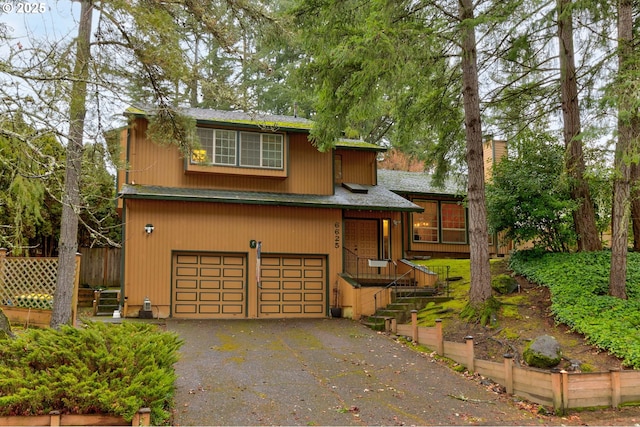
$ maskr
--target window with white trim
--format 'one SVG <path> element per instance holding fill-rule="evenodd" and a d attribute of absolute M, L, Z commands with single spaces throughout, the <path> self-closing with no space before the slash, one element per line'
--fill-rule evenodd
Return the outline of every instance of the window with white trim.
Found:
<path fill-rule="evenodd" d="M 192 151 L 191 163 L 230 166 L 275 169 L 282 169 L 284 161 L 284 139 L 282 134 L 274 134 L 207 128 L 196 128 L 200 143 L 200 148 Z"/>

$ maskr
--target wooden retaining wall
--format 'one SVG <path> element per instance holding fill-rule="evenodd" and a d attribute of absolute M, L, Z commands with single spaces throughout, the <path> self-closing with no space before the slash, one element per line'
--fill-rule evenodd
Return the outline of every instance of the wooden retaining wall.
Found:
<path fill-rule="evenodd" d="M 0 416 L 0 426 L 151 426 L 150 419 L 151 412 L 149 408 L 141 408 L 134 416 L 131 422 L 126 422 L 123 417 L 118 416 L 99 414 L 82 415 L 72 414 L 62 414 L 58 411 L 52 411 L 49 415 L 29 416 Z"/>
<path fill-rule="evenodd" d="M 609 372 L 587 373 L 560 371 L 550 371 L 526 367 L 516 366 L 511 355 L 506 355 L 502 363 L 475 359 L 473 337 L 466 337 L 465 343 L 457 343 L 443 340 L 442 322 L 437 319 L 435 327 L 418 327 L 417 322 L 417 312 L 413 311 L 411 324 L 398 325 L 392 320 L 387 323 L 387 330 L 398 335 L 410 337 L 415 343 L 424 345 L 434 350 L 438 355 L 449 358 L 466 367 L 469 371 L 478 373 L 504 386 L 508 394 L 518 396 L 539 404 L 553 407 L 558 414 L 572 408 L 605 407 L 617 408 L 621 405 L 640 404 L 640 371 L 629 371 L 616 369 Z"/>

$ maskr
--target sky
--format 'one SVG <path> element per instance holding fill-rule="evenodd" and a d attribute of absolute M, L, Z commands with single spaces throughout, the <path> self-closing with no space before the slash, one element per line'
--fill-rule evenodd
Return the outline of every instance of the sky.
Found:
<path fill-rule="evenodd" d="M 28 44 L 28 36 L 31 35 L 37 38 L 44 37 L 52 39 L 59 39 L 72 36 L 76 33 L 77 25 L 77 18 L 79 14 L 80 6 L 79 2 L 50 0 L 41 2 L 31 1 L 0 0 L 0 22 L 7 25 L 7 35 L 12 39 L 12 43 Z"/>

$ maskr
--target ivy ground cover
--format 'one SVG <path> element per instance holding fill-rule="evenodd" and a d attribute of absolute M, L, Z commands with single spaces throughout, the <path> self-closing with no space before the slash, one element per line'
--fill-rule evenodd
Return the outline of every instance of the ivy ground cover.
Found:
<path fill-rule="evenodd" d="M 549 287 L 551 294 L 551 309 L 557 322 L 564 323 L 583 335 L 593 344 L 621 358 L 625 366 L 640 370 L 640 253 L 629 252 L 628 256 L 627 279 L 627 301 L 608 296 L 610 259 L 610 251 L 586 253 L 549 253 L 531 250 L 518 252 L 511 257 L 510 265 L 514 272 L 526 277 L 529 281 Z"/>

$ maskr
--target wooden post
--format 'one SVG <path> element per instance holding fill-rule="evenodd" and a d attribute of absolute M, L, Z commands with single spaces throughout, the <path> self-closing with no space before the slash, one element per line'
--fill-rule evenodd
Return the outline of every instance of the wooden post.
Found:
<path fill-rule="evenodd" d="M 7 249 L 5 248 L 0 248 L 0 278 L 2 275 L 2 271 L 4 267 L 4 263 L 7 253 Z"/>
<path fill-rule="evenodd" d="M 568 384 L 569 380 L 568 379 L 569 375 L 567 371 L 563 370 L 561 370 L 562 380 L 562 401 L 563 413 L 567 411 L 569 409 L 568 402 L 569 398 L 568 393 Z"/>
<path fill-rule="evenodd" d="M 77 312 L 78 298 L 80 275 L 81 255 L 78 251 L 76 254 L 75 278 L 74 283 L 74 288 L 72 298 L 71 321 L 71 323 L 75 328 L 77 319 Z"/>
<path fill-rule="evenodd" d="M 619 407 L 621 399 L 620 382 L 620 369 L 614 368 L 610 369 L 611 381 L 611 406 L 616 409 Z"/>
<path fill-rule="evenodd" d="M 473 337 L 471 336 L 467 336 L 465 337 L 465 341 L 467 348 L 467 369 L 470 373 L 474 372 L 475 368 L 475 361 L 474 346 Z"/>
<path fill-rule="evenodd" d="M 552 395 L 553 405 L 556 414 L 564 414 L 565 410 L 563 406 L 563 395 L 562 376 L 561 372 L 557 370 L 553 370 L 551 374 L 552 391 Z"/>
<path fill-rule="evenodd" d="M 390 332 L 394 334 L 397 334 L 397 319 L 394 317 L 392 317 L 390 321 Z"/>
<path fill-rule="evenodd" d="M 97 314 L 98 306 L 100 295 L 100 291 L 96 290 L 94 291 L 93 308 L 93 316 L 95 317 Z"/>
<path fill-rule="evenodd" d="M 61 418 L 60 411 L 56 410 L 49 412 L 50 418 L 50 426 L 55 427 L 59 427 L 60 425 L 60 420 Z"/>
<path fill-rule="evenodd" d="M 151 412 L 150 408 L 141 408 L 134 416 L 132 420 L 132 426 L 149 426 L 151 425 L 150 418 Z"/>
<path fill-rule="evenodd" d="M 505 354 L 504 357 L 505 382 L 506 393 L 510 395 L 514 394 L 513 385 L 513 355 L 509 354 Z"/>
<path fill-rule="evenodd" d="M 418 344 L 418 334 L 417 313 L 417 309 L 416 311 L 415 309 L 411 311 L 411 315 L 413 342 L 417 344 Z"/>
<path fill-rule="evenodd" d="M 442 319 L 437 319 L 435 320 L 436 324 L 436 353 L 440 356 L 444 356 L 444 341 L 443 332 Z"/>

